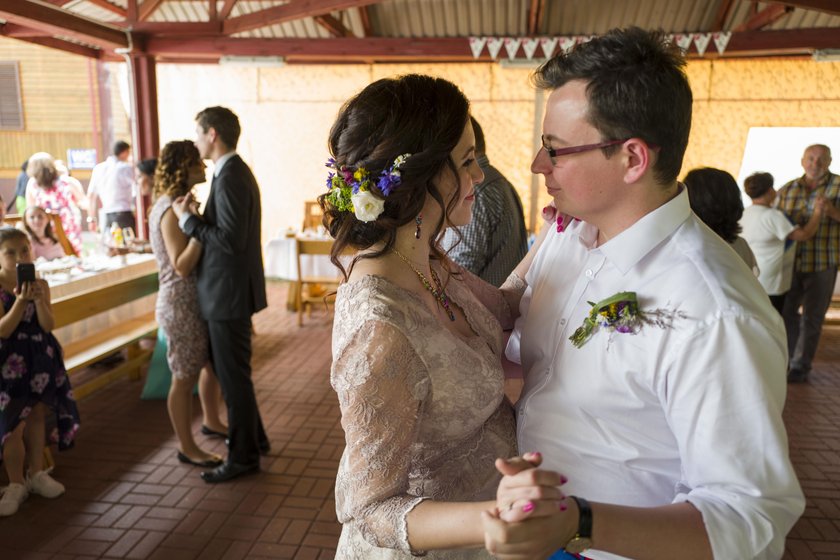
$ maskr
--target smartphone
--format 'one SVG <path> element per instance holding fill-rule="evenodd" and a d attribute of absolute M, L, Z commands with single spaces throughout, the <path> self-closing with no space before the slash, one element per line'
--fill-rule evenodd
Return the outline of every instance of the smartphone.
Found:
<path fill-rule="evenodd" d="M 36 280 L 35 271 L 35 265 L 32 263 L 17 263 L 16 267 L 17 269 L 17 281 L 18 287 L 20 290 L 25 282 L 33 282 Z"/>

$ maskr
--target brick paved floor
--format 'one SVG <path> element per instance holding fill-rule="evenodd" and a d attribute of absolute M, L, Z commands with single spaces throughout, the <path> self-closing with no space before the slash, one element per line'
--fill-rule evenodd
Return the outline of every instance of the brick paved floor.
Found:
<path fill-rule="evenodd" d="M 335 519 L 333 493 L 334 475 L 344 442 L 335 397 L 329 386 L 330 322 L 320 311 L 298 329 L 295 315 L 285 311 L 285 285 L 270 283 L 268 310 L 255 317 L 254 376 L 262 413 L 273 446 L 270 455 L 263 459 L 261 474 L 214 487 L 198 479 L 199 469 L 182 465 L 174 458 L 177 446 L 169 425 L 164 401 L 140 401 L 141 384 L 125 380 L 113 384 L 80 403 L 83 425 L 75 450 L 56 455 L 56 477 L 68 486 L 66 495 L 54 501 L 32 496 L 15 516 L 0 520 L 0 560 L 64 558 L 205 559 L 271 558 L 332 559 L 340 528 Z M 840 560 L 840 327 L 827 327 L 810 385 L 791 386 L 785 416 L 791 439 L 791 453 L 808 498 L 808 509 L 789 537 L 787 560 Z M 200 442 L 223 455 L 223 442 L 197 436 Z M 201 422 L 197 417 L 194 426 L 196 434 Z"/>

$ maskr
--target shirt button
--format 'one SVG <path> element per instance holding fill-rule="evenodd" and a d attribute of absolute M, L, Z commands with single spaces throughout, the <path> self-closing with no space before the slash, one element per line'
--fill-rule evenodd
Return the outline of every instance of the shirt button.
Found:
<path fill-rule="evenodd" d="M 593 276 L 593 272 L 591 269 L 587 269 L 589 270 L 586 270 L 585 275 L 590 278 Z"/>
<path fill-rule="evenodd" d="M 525 413 L 524 410 L 520 410 L 519 413 L 520 416 L 524 416 Z"/>
<path fill-rule="evenodd" d="M 559 323 L 560 323 L 561 326 L 566 324 L 566 320 L 565 319 L 561 319 Z"/>

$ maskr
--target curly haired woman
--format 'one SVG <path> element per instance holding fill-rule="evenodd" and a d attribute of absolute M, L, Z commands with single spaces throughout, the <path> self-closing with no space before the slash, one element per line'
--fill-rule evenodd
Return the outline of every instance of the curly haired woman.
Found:
<path fill-rule="evenodd" d="M 199 395 L 203 411 L 202 434 L 224 436 L 227 430 L 219 419 L 221 392 L 217 381 L 210 368 L 208 334 L 206 322 L 200 316 L 194 269 L 200 258 L 202 248 L 198 241 L 188 238 L 179 228 L 171 206 L 173 200 L 188 193 L 193 186 L 204 181 L 204 165 L 197 150 L 191 141 L 173 141 L 165 145 L 161 152 L 155 172 L 153 195 L 156 199 L 149 217 L 151 245 L 159 266 L 159 290 L 156 309 L 157 320 L 168 336 L 167 358 L 173 377 L 167 402 L 170 419 L 181 446 L 177 456 L 180 462 L 205 467 L 219 466 L 222 462 L 219 456 L 206 452 L 197 446 L 191 431 L 192 405 L 191 392 L 197 378 L 199 382 Z"/>

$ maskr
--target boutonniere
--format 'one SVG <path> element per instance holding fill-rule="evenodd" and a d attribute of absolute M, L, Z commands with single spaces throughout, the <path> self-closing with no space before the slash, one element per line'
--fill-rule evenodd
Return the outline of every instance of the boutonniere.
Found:
<path fill-rule="evenodd" d="M 651 311 L 641 311 L 635 292 L 620 292 L 596 303 L 587 302 L 593 307 L 581 326 L 577 328 L 569 339 L 577 349 L 582 347 L 597 330 L 602 328 L 612 332 L 635 334 L 646 324 L 657 326 L 661 328 L 671 328 L 674 318 L 684 317 L 684 313 L 675 311 L 659 309 Z"/>

